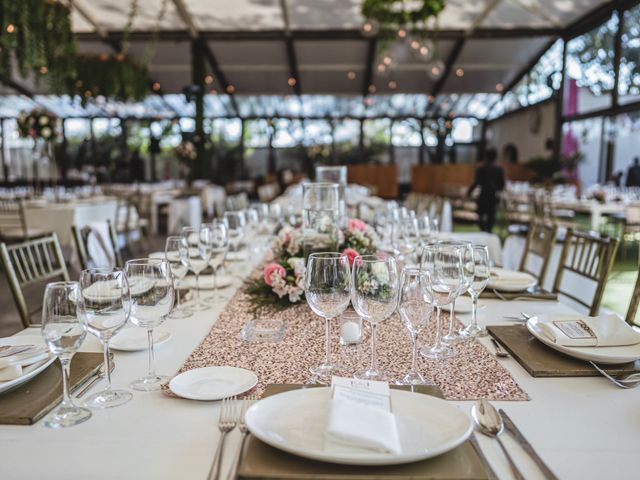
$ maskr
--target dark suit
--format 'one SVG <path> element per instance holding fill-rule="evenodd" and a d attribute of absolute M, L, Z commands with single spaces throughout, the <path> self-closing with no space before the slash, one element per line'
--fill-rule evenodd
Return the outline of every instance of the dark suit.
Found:
<path fill-rule="evenodd" d="M 491 232 L 495 221 L 496 211 L 498 200 L 498 194 L 504 187 L 505 182 L 503 168 L 492 164 L 487 164 L 477 168 L 474 182 L 470 187 L 468 191 L 469 196 L 476 187 L 480 187 L 480 194 L 477 200 L 477 212 L 479 216 L 479 225 L 482 231 Z"/>
<path fill-rule="evenodd" d="M 626 183 L 626 187 L 640 187 L 640 165 L 632 165 L 628 170 L 627 174 Z"/>

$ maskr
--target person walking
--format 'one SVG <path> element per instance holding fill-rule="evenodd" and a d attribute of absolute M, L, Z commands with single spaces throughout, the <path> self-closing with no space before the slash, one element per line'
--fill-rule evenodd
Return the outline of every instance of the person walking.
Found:
<path fill-rule="evenodd" d="M 477 201 L 477 211 L 479 218 L 478 222 L 481 230 L 487 232 L 491 232 L 495 223 L 497 205 L 498 201 L 498 193 L 504 189 L 505 182 L 504 171 L 500 166 L 495 165 L 497 154 L 496 149 L 488 149 L 485 154 L 485 158 L 483 164 L 476 169 L 474 182 L 468 189 L 467 196 L 471 196 L 472 192 L 479 187 L 480 191 Z"/>

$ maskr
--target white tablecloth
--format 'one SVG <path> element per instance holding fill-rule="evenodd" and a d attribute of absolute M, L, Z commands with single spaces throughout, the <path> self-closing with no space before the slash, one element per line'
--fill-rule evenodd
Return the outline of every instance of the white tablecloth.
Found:
<path fill-rule="evenodd" d="M 2 478 L 8 480 L 43 478 L 50 479 L 144 479 L 165 480 L 206 478 L 220 434 L 216 427 L 219 410 L 218 402 L 201 402 L 170 398 L 158 392 L 146 393 L 134 392 L 133 400 L 121 407 L 95 412 L 90 420 L 72 428 L 56 431 L 45 428 L 40 421 L 34 426 L 0 426 L 0 438 Z M 640 437 L 640 424 L 638 420 L 638 390 L 620 390 L 602 377 L 578 378 L 532 378 L 513 358 L 500 360 L 531 398 L 528 402 L 494 402 L 496 407 L 504 409 L 549 466 L 562 479 L 638 479 L 637 442 Z M 188 319 L 168 320 L 159 329 L 172 333 L 172 339 L 156 349 L 157 372 L 168 374 L 175 372 L 208 332 L 224 306 L 219 304 Z M 541 302 L 482 300 L 488 306 L 479 312 L 479 321 L 501 324 L 503 315 L 518 315 L 522 311 L 534 314 L 570 312 L 569 308 L 555 302 Z M 124 387 L 146 372 L 146 351 L 129 353 L 115 352 L 116 368 L 113 375 L 114 387 Z M 501 479 L 512 478 L 508 465 L 496 442 L 478 434 L 479 443 Z M 505 435 L 505 442 L 528 480 L 543 478 L 532 463 L 510 438 Z M 235 431 L 227 437 L 222 472 L 224 479 L 239 441 L 239 433 Z M 89 336 L 82 349 L 98 351 L 99 345 L 94 337 Z M 468 414 L 473 402 L 451 402 Z M 479 341 L 493 351 L 487 338 Z M 470 315 L 461 315 L 461 320 L 468 324 Z M 322 342 L 322 337 L 308 340 Z"/>
<path fill-rule="evenodd" d="M 37 203 L 25 205 L 25 218 L 28 227 L 55 232 L 59 239 L 61 245 L 65 250 L 73 247 L 71 227 L 75 225 L 80 228 L 91 223 L 111 221 L 115 225 L 117 202 L 115 198 L 106 197 L 102 199 L 75 201 L 67 203 L 53 203 L 45 204 Z"/>

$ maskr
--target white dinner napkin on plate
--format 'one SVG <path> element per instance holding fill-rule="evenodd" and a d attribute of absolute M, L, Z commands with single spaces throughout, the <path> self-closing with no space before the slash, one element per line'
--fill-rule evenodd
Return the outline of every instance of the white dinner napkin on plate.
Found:
<path fill-rule="evenodd" d="M 536 279 L 531 275 L 525 272 L 497 268 L 492 270 L 490 278 L 490 282 L 496 282 L 523 285 L 528 285 Z"/>
<path fill-rule="evenodd" d="M 594 317 L 582 316 L 568 317 L 540 316 L 537 324 L 541 332 L 550 340 L 559 345 L 570 347 L 603 347 L 632 345 L 640 343 L 640 335 L 620 317 L 616 313 Z"/>
<path fill-rule="evenodd" d="M 15 380 L 25 373 L 26 368 L 37 363 L 41 364 L 41 363 L 49 358 L 49 352 L 43 348 L 34 348 L 32 351 L 14 355 L 8 357 L 0 358 L 0 382 Z"/>
<path fill-rule="evenodd" d="M 327 448 L 332 450 L 351 449 L 361 449 L 379 452 L 402 453 L 397 429 L 395 416 L 391 413 L 376 407 L 369 406 L 343 399 L 336 399 L 331 401 L 327 433 Z"/>

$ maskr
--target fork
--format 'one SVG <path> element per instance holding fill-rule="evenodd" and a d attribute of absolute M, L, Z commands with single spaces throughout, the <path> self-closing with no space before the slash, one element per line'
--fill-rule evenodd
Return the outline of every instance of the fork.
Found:
<path fill-rule="evenodd" d="M 619 387 L 625 389 L 629 389 L 637 387 L 640 383 L 640 373 L 634 373 L 629 375 L 623 376 L 617 378 L 612 376 L 602 369 L 594 362 L 590 361 L 589 363 L 600 373 L 606 378 Z"/>
<path fill-rule="evenodd" d="M 218 428 L 221 434 L 219 441 L 208 476 L 208 480 L 215 480 L 219 479 L 221 458 L 226 434 L 232 431 L 235 427 L 237 422 L 235 404 L 236 396 L 228 397 L 222 399 L 218 423 Z"/>
<path fill-rule="evenodd" d="M 36 346 L 32 345 L 10 346 L 9 345 L 0 347 L 0 358 L 3 358 L 19 354 L 35 348 Z"/>
<path fill-rule="evenodd" d="M 237 476 L 237 472 L 247 436 L 249 432 L 245 419 L 247 409 L 252 404 L 259 399 L 255 396 L 250 396 L 243 400 L 237 423 L 241 434 L 241 440 L 232 464 L 232 468 L 228 476 L 228 480 L 235 480 Z"/>

